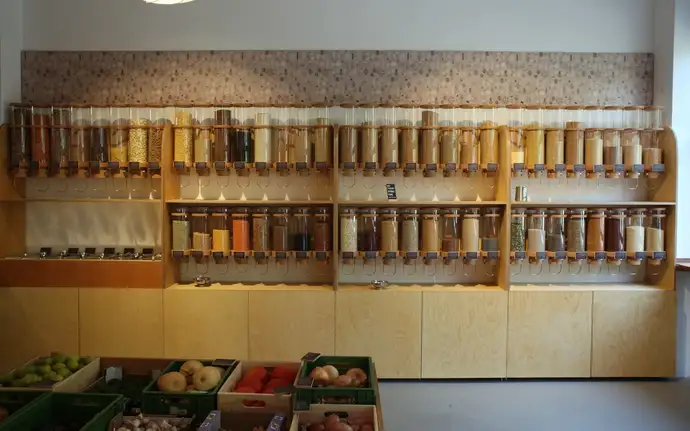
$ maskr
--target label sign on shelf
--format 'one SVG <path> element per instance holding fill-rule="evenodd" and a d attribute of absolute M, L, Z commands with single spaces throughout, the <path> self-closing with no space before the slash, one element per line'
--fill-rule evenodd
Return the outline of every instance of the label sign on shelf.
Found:
<path fill-rule="evenodd" d="M 397 195 L 396 188 L 395 184 L 387 184 L 385 185 L 386 189 L 387 198 L 390 202 L 392 200 L 397 200 Z"/>
<path fill-rule="evenodd" d="M 651 171 L 657 173 L 663 173 L 665 169 L 665 165 L 663 164 L 653 164 L 651 168 Z"/>
<path fill-rule="evenodd" d="M 576 164 L 574 165 L 573 166 L 573 171 L 577 173 L 585 172 L 585 165 L 583 164 Z"/>

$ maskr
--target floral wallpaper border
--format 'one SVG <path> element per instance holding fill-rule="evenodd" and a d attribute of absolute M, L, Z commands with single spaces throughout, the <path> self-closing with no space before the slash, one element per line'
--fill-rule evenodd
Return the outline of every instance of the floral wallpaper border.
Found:
<path fill-rule="evenodd" d="M 25 51 L 22 64 L 23 101 L 33 103 L 159 103 L 164 104 L 205 103 L 323 103 L 336 104 L 348 102 L 389 103 L 505 103 L 619 105 L 643 105 L 653 103 L 653 54 L 500 52 L 372 51 L 256 51 L 124 52 L 59 52 Z"/>

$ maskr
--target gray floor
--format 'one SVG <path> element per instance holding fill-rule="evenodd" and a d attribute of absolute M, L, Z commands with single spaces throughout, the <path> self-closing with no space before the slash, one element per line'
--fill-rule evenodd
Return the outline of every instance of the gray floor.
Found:
<path fill-rule="evenodd" d="M 690 380 L 676 381 L 659 381 L 603 382 L 599 381 L 563 382 L 543 381 L 531 382 L 499 381 L 481 382 L 385 382 L 381 384 L 382 407 L 387 431 L 568 431 L 649 431 L 690 431 Z"/>

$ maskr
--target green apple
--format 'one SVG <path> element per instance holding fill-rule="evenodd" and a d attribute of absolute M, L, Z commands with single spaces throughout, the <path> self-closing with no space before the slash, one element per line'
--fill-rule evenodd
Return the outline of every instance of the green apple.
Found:
<path fill-rule="evenodd" d="M 50 365 L 44 364 L 46 365 L 41 365 L 37 367 L 37 373 L 45 376 L 46 375 L 51 373 L 52 371 L 52 369 Z"/>
<path fill-rule="evenodd" d="M 21 369 L 18 369 L 13 371 L 13 375 L 14 379 L 20 379 L 24 377 L 26 373 Z"/>
<path fill-rule="evenodd" d="M 58 371 L 58 370 L 67 368 L 65 364 L 60 362 L 52 365 L 52 370 L 54 371 Z"/>
<path fill-rule="evenodd" d="M 63 363 L 65 362 L 67 358 L 66 355 L 59 353 L 55 352 L 57 353 L 53 353 L 52 356 L 53 362 L 58 363 Z"/>
<path fill-rule="evenodd" d="M 13 375 L 11 374 L 8 374 L 0 376 L 0 384 L 5 385 L 10 385 L 13 379 Z"/>
<path fill-rule="evenodd" d="M 87 365 L 93 361 L 93 358 L 89 356 L 84 357 L 80 358 L 80 363 L 85 366 L 86 365 Z"/>
<path fill-rule="evenodd" d="M 53 373 L 49 378 L 52 382 L 56 382 L 56 383 L 61 381 L 64 380 L 64 377 L 56 373 Z"/>
<path fill-rule="evenodd" d="M 80 365 L 78 359 L 73 358 L 69 358 L 65 363 L 66 367 L 71 371 L 77 371 L 80 367 Z"/>
<path fill-rule="evenodd" d="M 61 376 L 63 377 L 67 377 L 71 375 L 72 373 L 69 369 L 65 368 L 61 368 L 57 370 L 56 369 L 56 373 Z"/>
<path fill-rule="evenodd" d="M 47 357 L 39 359 L 38 363 L 45 365 L 49 365 L 49 366 L 53 364 L 53 358 L 51 357 Z"/>

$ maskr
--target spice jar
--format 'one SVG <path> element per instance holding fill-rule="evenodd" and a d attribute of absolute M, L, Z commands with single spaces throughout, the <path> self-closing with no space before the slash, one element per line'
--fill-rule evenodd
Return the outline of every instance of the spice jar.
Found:
<path fill-rule="evenodd" d="M 480 160 L 479 141 L 478 137 L 479 133 L 479 129 L 478 110 L 476 105 L 461 105 L 459 108 L 458 118 L 460 122 L 461 130 L 461 135 L 458 137 L 460 150 L 460 163 L 465 167 L 472 164 L 479 164 Z"/>
<path fill-rule="evenodd" d="M 461 248 L 460 245 L 461 231 L 460 225 L 462 216 L 460 210 L 455 208 L 442 210 L 443 223 L 442 230 L 442 235 L 441 250 L 446 253 L 453 252 L 459 252 Z"/>
<path fill-rule="evenodd" d="M 627 216 L 625 220 L 625 250 L 628 255 L 633 255 L 638 252 L 645 252 L 645 226 L 646 210 L 642 209 L 631 209 L 627 211 Z"/>
<path fill-rule="evenodd" d="M 381 149 L 381 164 L 384 169 L 384 174 L 391 175 L 399 166 L 399 129 L 396 127 L 397 123 L 396 121 L 397 117 L 396 113 L 398 109 L 391 105 L 381 105 L 379 108 L 380 113 Z"/>
<path fill-rule="evenodd" d="M 185 167 L 189 167 L 192 165 L 193 153 L 193 116 L 190 108 L 185 109 L 177 109 L 175 112 L 174 147 L 174 162 L 183 163 Z"/>
<path fill-rule="evenodd" d="M 211 237 L 209 227 L 209 208 L 197 208 L 191 213 L 192 233 L 192 249 L 196 252 L 201 252 L 205 257 L 211 252 Z"/>
<path fill-rule="evenodd" d="M 402 114 L 400 119 L 396 119 L 400 127 L 401 157 L 401 165 L 405 170 L 407 176 L 413 171 L 416 170 L 419 163 L 419 131 L 417 127 L 421 122 L 421 112 L 418 107 L 411 105 L 401 105 Z"/>
<path fill-rule="evenodd" d="M 439 115 L 437 111 L 439 107 L 428 105 L 422 107 L 421 115 L 422 121 L 420 148 L 421 153 L 420 162 L 427 176 L 434 176 L 439 162 L 439 155 L 438 124 Z"/>
<path fill-rule="evenodd" d="M 328 252 L 332 250 L 331 241 L 332 237 L 331 228 L 331 216 L 328 208 L 322 207 L 314 208 L 314 250 L 318 252 Z"/>
<path fill-rule="evenodd" d="M 459 164 L 459 155 L 458 142 L 455 128 L 456 124 L 455 115 L 456 110 L 453 105 L 442 105 L 440 110 L 439 121 L 440 130 L 439 131 L 439 138 L 441 153 L 440 162 L 446 174 L 456 170 Z"/>
<path fill-rule="evenodd" d="M 329 109 L 328 105 L 315 105 L 310 110 L 311 114 L 311 118 L 315 118 L 314 122 L 315 126 L 313 130 L 314 136 L 314 161 L 317 167 L 320 166 L 327 168 L 332 166 L 333 129 L 331 125 Z"/>
<path fill-rule="evenodd" d="M 486 208 L 482 217 L 481 244 L 482 251 L 488 252 L 493 251 L 499 251 L 499 236 L 501 221 L 501 213 L 499 208 Z"/>
<path fill-rule="evenodd" d="M 508 113 L 508 136 L 511 147 L 511 168 L 516 164 L 525 164 L 525 150 L 523 136 L 523 110 L 521 105 L 517 104 L 507 105 Z"/>
<path fill-rule="evenodd" d="M 252 109 L 248 106 L 243 105 L 234 107 L 233 112 L 235 116 L 232 123 L 238 127 L 234 129 L 232 134 L 231 157 L 232 162 L 250 164 L 254 162 L 254 146 L 252 134 L 251 123 L 253 120 Z"/>
<path fill-rule="evenodd" d="M 511 239 L 510 246 L 512 252 L 522 252 L 526 251 L 525 241 L 526 225 L 526 215 L 524 209 L 519 208 L 517 209 L 512 209 L 511 214 Z"/>
<path fill-rule="evenodd" d="M 344 124 L 339 129 L 340 164 L 342 168 L 347 169 L 345 175 L 351 175 L 355 172 L 351 171 L 356 166 L 357 160 L 358 143 L 357 116 L 356 105 L 346 104 L 340 106 L 344 111 Z"/>
<path fill-rule="evenodd" d="M 149 129 L 151 125 L 149 110 L 145 109 L 130 108 L 130 121 L 128 162 L 133 163 L 138 163 L 140 167 L 146 167 L 148 161 Z"/>
<path fill-rule="evenodd" d="M 531 253 L 546 252 L 546 244 L 545 240 L 546 232 L 545 225 L 546 213 L 546 209 L 535 209 L 529 213 L 527 224 L 527 251 Z"/>
<path fill-rule="evenodd" d="M 11 123 L 11 148 L 10 163 L 12 169 L 23 171 L 23 176 L 28 169 L 31 158 L 31 109 L 19 106 L 12 106 Z"/>
<path fill-rule="evenodd" d="M 566 251 L 565 224 L 565 209 L 560 208 L 558 209 L 550 209 L 547 211 L 548 217 L 546 220 L 546 250 L 549 252 L 561 252 Z"/>
<path fill-rule="evenodd" d="M 419 223 L 419 210 L 415 208 L 405 208 L 400 211 L 402 221 L 401 250 L 404 253 L 419 253 L 419 238 L 420 234 Z"/>
<path fill-rule="evenodd" d="M 272 248 L 274 252 L 284 252 L 289 251 L 289 208 L 283 207 L 274 209 L 272 220 Z"/>
<path fill-rule="evenodd" d="M 290 116 L 289 123 L 291 126 L 289 137 L 289 153 L 288 158 L 292 166 L 298 169 L 308 169 L 312 167 L 312 155 L 311 142 L 309 138 L 308 120 L 307 115 L 307 110 L 297 106 L 290 108 Z"/>
<path fill-rule="evenodd" d="M 194 162 L 197 167 L 201 167 L 210 168 L 213 161 L 213 128 L 215 121 L 213 117 L 213 113 L 211 109 L 205 109 L 199 108 L 194 111 L 196 119 L 194 133 Z"/>
<path fill-rule="evenodd" d="M 148 142 L 148 162 L 150 163 L 154 162 L 160 164 L 162 161 L 162 154 L 163 142 L 165 134 L 165 127 L 173 123 L 167 118 L 166 109 L 162 108 L 150 108 L 150 121 L 153 126 L 149 129 Z"/>
<path fill-rule="evenodd" d="M 585 151 L 584 131 L 585 111 L 579 106 L 575 105 L 565 107 L 565 114 L 567 117 L 564 141 L 565 151 L 565 163 L 569 172 L 573 173 L 575 165 L 585 165 L 584 153 Z"/>
<path fill-rule="evenodd" d="M 271 250 L 270 241 L 269 212 L 269 208 L 265 207 L 259 207 L 252 210 L 252 249 L 254 252 L 267 253 Z M 263 259 L 260 263 L 264 263 Z"/>
<path fill-rule="evenodd" d="M 292 215 L 292 231 L 291 235 L 292 245 L 292 250 L 302 252 L 310 251 L 311 247 L 310 242 L 310 230 L 311 208 L 294 208 Z"/>
<path fill-rule="evenodd" d="M 340 243 L 341 251 L 347 253 L 357 253 L 357 241 L 358 227 L 356 210 L 352 208 L 345 208 L 341 210 L 340 219 Z"/>
<path fill-rule="evenodd" d="M 190 240 L 191 234 L 189 214 L 187 208 L 178 208 L 171 214 L 172 234 L 172 251 L 186 251 L 191 249 Z"/>
<path fill-rule="evenodd" d="M 526 147 L 526 167 L 530 170 L 534 170 L 536 165 L 543 165 L 545 162 L 544 121 L 543 117 L 544 113 L 542 107 L 538 105 L 530 105 L 525 108 L 524 114 Z"/>
<path fill-rule="evenodd" d="M 215 110 L 214 114 L 215 120 L 215 124 L 214 133 L 215 137 L 214 154 L 213 160 L 215 163 L 222 162 L 226 164 L 231 162 L 233 129 L 229 127 L 232 126 L 232 110 L 220 108 Z"/>
<path fill-rule="evenodd" d="M 498 164 L 499 152 L 498 133 L 496 118 L 498 105 L 482 105 L 480 109 L 481 122 L 479 126 L 480 128 L 480 159 L 482 167 L 485 168 L 490 164 Z"/>
<path fill-rule="evenodd" d="M 381 223 L 381 251 L 384 255 L 384 257 L 388 254 L 398 255 L 399 245 L 398 241 L 399 237 L 398 222 L 398 209 L 380 209 Z M 383 261 L 387 266 L 395 263 L 394 259 L 384 259 Z"/>
<path fill-rule="evenodd" d="M 480 238 L 479 224 L 480 212 L 479 208 L 467 208 L 462 221 L 462 250 L 466 253 L 471 252 L 478 253 L 480 244 L 479 242 Z"/>
<path fill-rule="evenodd" d="M 369 252 L 376 252 L 379 250 L 378 213 L 378 209 L 368 208 L 367 208 L 357 210 L 358 220 L 358 233 L 357 231 L 358 244 L 357 248 L 360 253 Z"/>
<path fill-rule="evenodd" d="M 211 211 L 210 222 L 209 222 L 212 235 L 212 251 L 222 253 L 226 256 L 229 256 L 231 250 L 230 227 L 230 208 L 215 208 Z"/>
<path fill-rule="evenodd" d="M 266 112 L 256 112 L 254 116 L 254 127 L 253 131 L 254 137 L 254 162 L 257 167 L 261 164 L 265 167 L 269 167 L 272 161 L 271 150 L 272 145 L 271 141 L 270 114 Z"/>
<path fill-rule="evenodd" d="M 89 108 L 72 108 L 72 117 L 71 128 L 72 136 L 70 141 L 69 162 L 76 165 L 77 168 L 82 170 L 88 168 L 91 131 L 90 133 L 91 117 L 90 119 L 91 111 Z"/>
<path fill-rule="evenodd" d="M 646 251 L 651 252 L 661 252 L 665 251 L 664 235 L 665 227 L 666 208 L 653 208 L 649 210 L 649 223 L 646 232 Z"/>
<path fill-rule="evenodd" d="M 110 141 L 110 162 L 118 162 L 121 167 L 127 165 L 129 160 L 129 108 L 112 107 L 110 111 L 111 128 Z"/>
<path fill-rule="evenodd" d="M 606 250 L 608 252 L 620 252 L 625 251 L 625 210 L 619 209 L 608 210 L 606 222 L 606 230 L 605 234 Z"/>
<path fill-rule="evenodd" d="M 51 111 L 51 160 L 54 169 L 65 169 L 68 167 L 69 155 L 71 144 L 71 130 L 70 130 L 72 114 L 70 108 L 57 108 L 53 107 Z"/>
<path fill-rule="evenodd" d="M 593 209 L 588 211 L 587 226 L 587 252 L 601 252 L 605 251 L 605 234 L 606 230 L 605 226 L 606 220 L 606 209 Z"/>
<path fill-rule="evenodd" d="M 90 161 L 98 163 L 100 169 L 105 169 L 110 159 L 110 145 L 109 110 L 106 108 L 91 108 L 92 127 L 91 134 Z"/>
<path fill-rule="evenodd" d="M 545 154 L 546 168 L 549 172 L 555 172 L 556 166 L 565 164 L 564 152 L 565 148 L 564 142 L 565 134 L 564 108 L 560 106 L 552 106 L 545 110 L 544 114 L 546 129 L 546 152 Z"/>
<path fill-rule="evenodd" d="M 567 251 L 570 253 L 581 253 L 586 252 L 586 242 L 585 238 L 586 220 L 586 210 L 581 208 L 576 209 L 571 209 L 568 214 L 567 233 Z"/>
<path fill-rule="evenodd" d="M 232 248 L 233 252 L 249 252 L 251 243 L 250 238 L 249 211 L 247 207 L 232 208 Z"/>
<path fill-rule="evenodd" d="M 369 176 L 373 175 L 378 166 L 379 150 L 378 128 L 376 125 L 376 106 L 372 105 L 362 105 L 362 111 L 364 115 L 364 120 L 361 124 L 360 132 L 361 140 L 361 144 L 359 154 L 360 168 L 364 169 L 365 176 Z"/>

